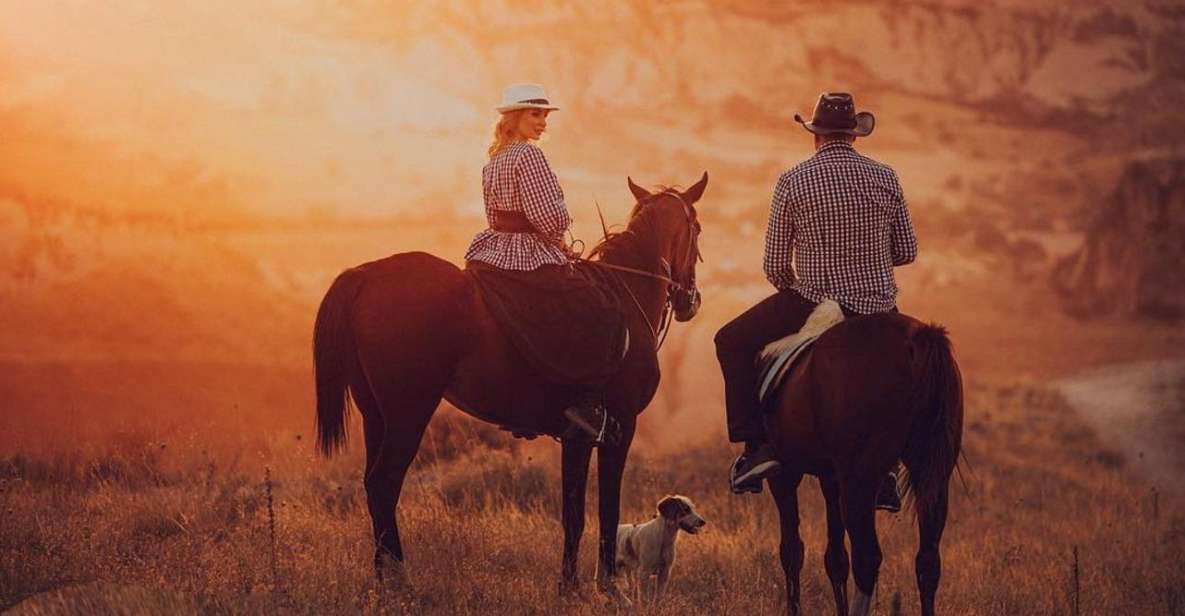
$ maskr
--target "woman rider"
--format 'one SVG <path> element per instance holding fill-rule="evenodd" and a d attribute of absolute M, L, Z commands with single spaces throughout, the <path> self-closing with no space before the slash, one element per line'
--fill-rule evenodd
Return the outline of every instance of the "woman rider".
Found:
<path fill-rule="evenodd" d="M 482 172 L 484 207 L 489 227 L 474 238 L 465 256 L 468 270 L 476 272 L 479 283 L 487 293 L 518 294 L 505 303 L 523 305 L 526 294 L 538 294 L 542 304 L 550 303 L 561 311 L 591 311 L 598 301 L 586 301 L 560 306 L 560 302 L 575 295 L 586 296 L 589 285 L 571 265 L 574 256 L 563 241 L 571 222 L 562 190 L 541 149 L 530 142 L 539 139 L 546 129 L 548 114 L 559 108 L 551 105 L 542 86 L 531 84 L 516 84 L 505 89 L 501 105 L 496 108 L 501 116 L 495 127 L 493 140 L 488 150 L 489 160 Z M 563 412 L 571 424 L 563 437 L 602 442 L 607 418 L 601 394 L 589 378 L 563 378 L 571 374 L 558 375 L 547 361 L 538 366 L 553 380 L 571 382 L 583 390 L 576 405 Z M 522 325 L 545 327 L 547 306 L 539 305 L 535 309 L 511 311 L 502 321 L 512 321 L 510 330 L 523 329 Z M 606 322 L 606 311 L 591 315 L 594 320 Z M 602 327 L 585 319 L 590 327 Z M 521 349 L 535 344 L 518 344 Z M 536 332 L 546 338 L 550 332 Z M 582 315 L 571 314 L 578 321 Z"/>

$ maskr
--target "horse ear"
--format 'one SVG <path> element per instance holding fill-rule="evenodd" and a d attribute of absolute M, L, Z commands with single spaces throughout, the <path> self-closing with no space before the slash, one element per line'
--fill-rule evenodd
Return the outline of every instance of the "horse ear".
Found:
<path fill-rule="evenodd" d="M 708 173 L 705 171 L 700 180 L 685 192 L 683 194 L 684 199 L 689 203 L 695 203 L 699 201 L 706 187 L 708 180 Z"/>
<path fill-rule="evenodd" d="M 645 189 L 635 184 L 629 176 L 627 176 L 627 183 L 630 190 L 638 202 L 639 201 L 651 196 L 651 193 Z"/>

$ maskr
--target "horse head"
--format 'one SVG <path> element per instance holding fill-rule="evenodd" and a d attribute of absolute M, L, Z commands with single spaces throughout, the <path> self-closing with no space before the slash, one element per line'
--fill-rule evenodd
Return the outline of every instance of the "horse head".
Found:
<path fill-rule="evenodd" d="M 637 200 L 634 213 L 644 208 L 650 211 L 657 232 L 663 234 L 662 264 L 672 282 L 668 289 L 668 293 L 675 319 L 683 323 L 694 317 L 701 303 L 701 296 L 696 284 L 696 265 L 702 258 L 698 244 L 701 227 L 698 221 L 695 205 L 702 196 L 708 180 L 706 171 L 699 181 L 685 191 L 667 187 L 654 193 L 639 186 L 627 177 L 627 182 L 630 190 Z"/>

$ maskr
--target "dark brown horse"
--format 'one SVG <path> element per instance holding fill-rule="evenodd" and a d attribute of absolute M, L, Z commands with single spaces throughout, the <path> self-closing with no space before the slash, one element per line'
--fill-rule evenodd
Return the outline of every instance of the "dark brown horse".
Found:
<path fill-rule="evenodd" d="M 388 567 L 401 576 L 404 557 L 395 512 L 404 479 L 428 424 L 442 398 L 476 418 L 518 430 L 555 435 L 563 430 L 562 410 L 576 402 L 577 391 L 547 381 L 530 370 L 500 329 L 467 276 L 454 265 L 427 253 L 402 253 L 347 270 L 336 278 L 319 307 L 314 334 L 318 444 L 325 456 L 345 445 L 345 413 L 350 395 L 362 414 L 366 451 L 365 485 L 376 545 L 375 566 L 380 579 Z M 610 236 L 594 252 L 600 262 L 611 265 L 622 295 L 631 342 L 621 370 L 606 387 L 606 405 L 622 430 L 617 443 L 601 446 L 598 456 L 600 525 L 599 576 L 602 588 L 613 589 L 621 480 L 638 416 L 652 399 L 660 379 L 656 330 L 668 308 L 680 322 L 692 318 L 700 305 L 694 278 L 700 228 L 694 206 L 706 188 L 707 174 L 686 192 L 669 189 L 652 194 L 628 181 L 637 202 L 624 232 Z M 565 531 L 560 591 L 573 591 L 577 585 L 577 554 L 584 525 L 585 492 L 592 447 L 567 441 L 562 444 L 562 524 Z"/>
<path fill-rule="evenodd" d="M 901 459 L 908 472 L 907 488 L 913 496 L 918 521 L 920 544 L 915 563 L 923 616 L 932 615 L 941 571 L 939 545 L 948 512 L 948 485 L 960 451 L 963 411 L 961 376 L 944 329 L 901 314 L 885 313 L 846 320 L 826 332 L 804 358 L 776 398 L 776 410 L 767 416 L 767 430 L 784 466 L 781 475 L 769 482 L 781 519 L 781 560 L 786 579 L 787 613 L 798 615 L 803 544 L 799 535 L 797 488 L 804 474 L 817 475 L 826 503 L 828 538 L 824 561 L 832 585 L 838 616 L 848 616 L 847 581 L 850 563 L 844 541 L 845 530 L 852 548 L 851 568 L 857 590 L 850 615 L 866 616 L 875 587 L 882 556 L 875 528 L 874 503 L 880 479 Z"/>

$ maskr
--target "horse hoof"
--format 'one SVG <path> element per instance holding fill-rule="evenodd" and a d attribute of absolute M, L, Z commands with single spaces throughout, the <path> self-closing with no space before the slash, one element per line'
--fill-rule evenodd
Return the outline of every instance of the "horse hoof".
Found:
<path fill-rule="evenodd" d="M 849 616 L 866 616 L 869 614 L 871 605 L 871 593 L 867 594 L 857 587 L 855 597 L 851 604 Z"/>
<path fill-rule="evenodd" d="M 395 590 L 409 590 L 411 585 L 403 562 L 396 559 L 387 554 L 376 555 L 375 562 L 375 569 L 378 580 L 386 586 Z"/>
<path fill-rule="evenodd" d="M 623 610 L 628 610 L 633 607 L 633 603 L 621 588 L 617 580 L 616 579 L 600 584 L 599 591 L 605 598 L 610 606 L 616 609 Z"/>
<path fill-rule="evenodd" d="M 562 600 L 569 601 L 583 600 L 585 598 L 582 589 L 577 580 L 561 580 L 558 585 L 558 594 Z"/>

